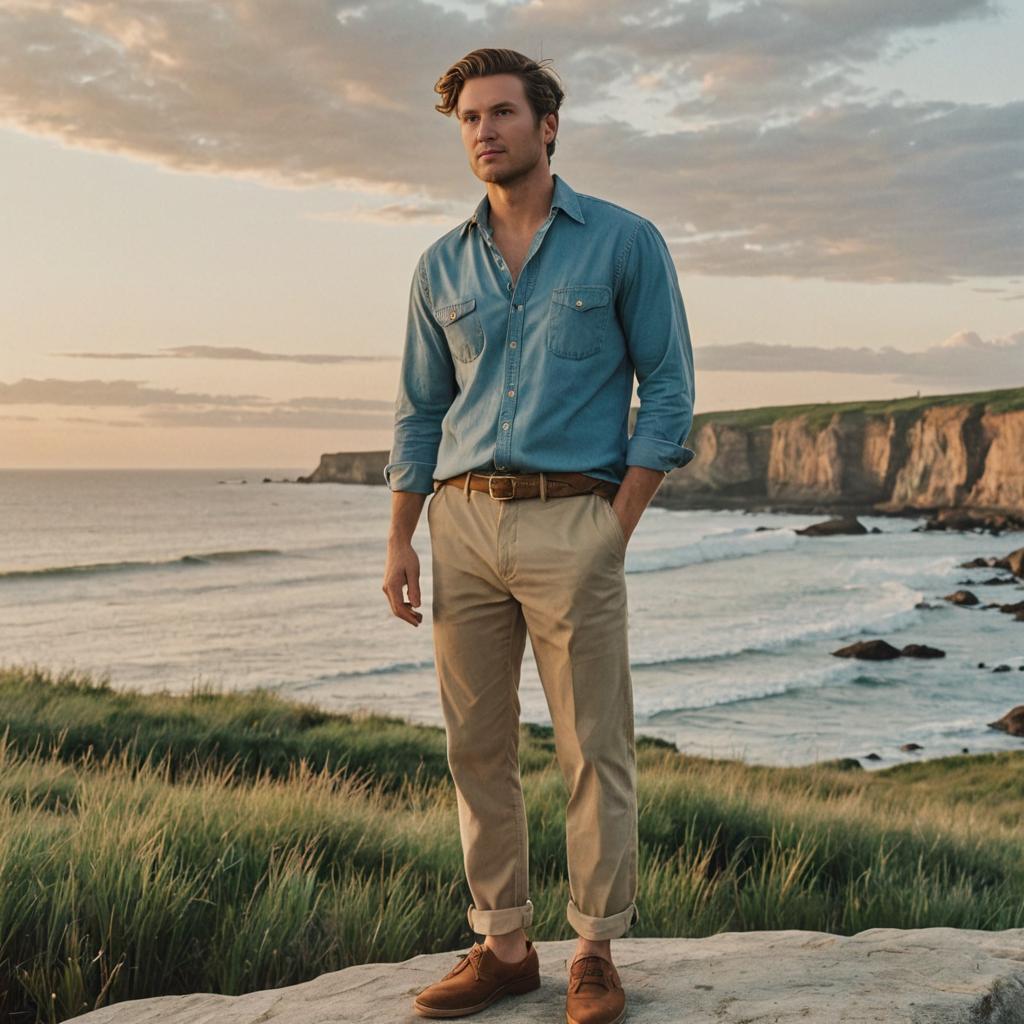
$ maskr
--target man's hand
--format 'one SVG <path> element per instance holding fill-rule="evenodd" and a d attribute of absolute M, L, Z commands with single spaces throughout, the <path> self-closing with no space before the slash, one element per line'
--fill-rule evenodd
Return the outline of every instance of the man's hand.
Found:
<path fill-rule="evenodd" d="M 412 545 L 411 540 L 427 495 L 419 492 L 397 492 L 392 492 L 392 518 L 388 541 L 384 579 L 382 587 L 394 615 L 415 626 L 420 625 L 423 613 L 413 610 L 421 604 L 419 559 Z M 404 588 L 408 588 L 408 600 L 405 600 Z"/>
<path fill-rule="evenodd" d="M 618 515 L 627 544 L 638 522 L 666 475 L 664 472 L 634 465 L 627 467 L 627 471 L 612 503 L 612 509 Z"/>

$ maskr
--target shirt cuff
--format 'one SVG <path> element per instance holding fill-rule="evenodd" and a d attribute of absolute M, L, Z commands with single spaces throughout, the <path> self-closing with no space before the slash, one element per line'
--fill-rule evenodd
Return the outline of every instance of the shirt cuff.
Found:
<path fill-rule="evenodd" d="M 408 462 L 389 463 L 384 469 L 384 477 L 388 487 L 392 491 L 397 491 L 423 493 L 434 493 L 433 476 L 435 464 Z"/>
<path fill-rule="evenodd" d="M 673 443 L 664 439 L 634 434 L 627 440 L 626 465 L 637 465 L 667 473 L 673 469 L 684 466 L 697 456 L 693 449 Z"/>

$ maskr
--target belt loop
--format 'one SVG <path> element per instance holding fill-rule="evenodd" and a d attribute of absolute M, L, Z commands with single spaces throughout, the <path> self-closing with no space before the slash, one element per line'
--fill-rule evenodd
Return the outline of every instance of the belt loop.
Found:
<path fill-rule="evenodd" d="M 471 480 L 472 472 L 466 472 L 465 488 L 464 489 L 467 502 L 471 500 L 470 492 Z"/>
<path fill-rule="evenodd" d="M 542 501 L 547 501 L 546 484 L 545 473 L 541 470 L 539 474 L 540 484 L 540 497 Z"/>

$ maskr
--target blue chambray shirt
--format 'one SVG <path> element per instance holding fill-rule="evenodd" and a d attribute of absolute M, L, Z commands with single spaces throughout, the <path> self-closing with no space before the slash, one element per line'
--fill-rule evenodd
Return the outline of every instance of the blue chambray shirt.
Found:
<path fill-rule="evenodd" d="M 686 465 L 697 453 L 683 444 L 692 423 L 695 390 L 691 341 L 677 275 L 664 238 L 650 221 L 612 203 L 575 191 L 556 173 L 550 215 L 536 233 L 515 283 L 490 231 L 486 193 L 469 219 L 442 236 L 421 253 L 410 289 L 408 323 L 396 400 L 394 441 L 384 473 L 390 491 L 433 492 L 433 482 L 472 470 L 478 472 L 582 472 L 619 484 L 630 464 L 665 472 Z M 633 435 L 627 436 L 634 373 L 640 402 Z"/>

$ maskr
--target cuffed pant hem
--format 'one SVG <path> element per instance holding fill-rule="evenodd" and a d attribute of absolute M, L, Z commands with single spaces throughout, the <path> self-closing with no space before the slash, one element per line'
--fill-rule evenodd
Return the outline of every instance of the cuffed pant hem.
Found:
<path fill-rule="evenodd" d="M 633 902 L 625 910 L 607 917 L 594 917 L 583 914 L 570 897 L 566 911 L 568 922 L 581 937 L 593 940 L 602 940 L 622 937 L 639 919 L 638 910 Z"/>
<path fill-rule="evenodd" d="M 523 906 L 493 910 L 478 910 L 471 903 L 467 912 L 467 918 L 474 934 L 505 934 L 531 925 L 533 917 L 533 904 L 528 898 Z"/>

